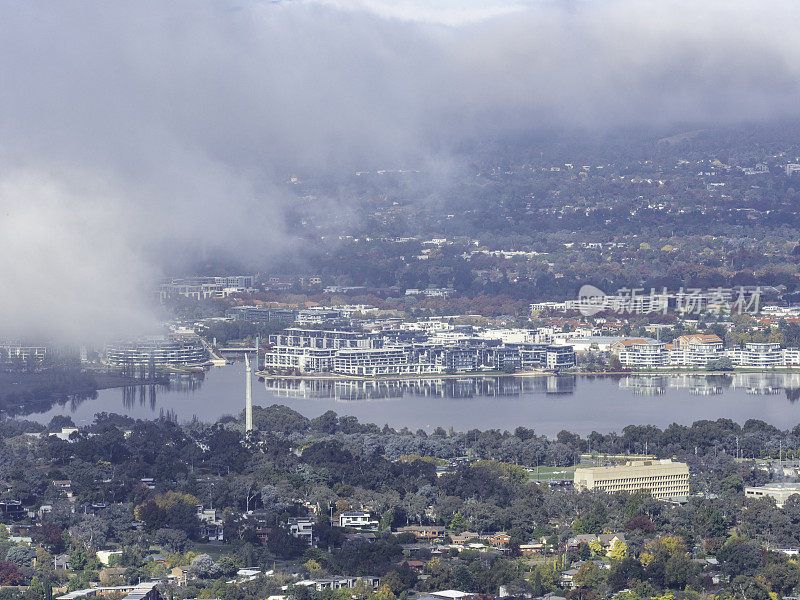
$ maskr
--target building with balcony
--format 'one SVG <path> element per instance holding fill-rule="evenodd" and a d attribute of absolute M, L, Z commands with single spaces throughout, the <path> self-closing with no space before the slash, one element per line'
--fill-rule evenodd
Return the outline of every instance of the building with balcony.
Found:
<path fill-rule="evenodd" d="M 620 362 L 623 366 L 639 368 L 654 367 L 661 367 L 669 364 L 669 353 L 665 343 L 661 342 L 644 339 L 626 339 L 612 344 L 612 351 L 617 352 L 619 357 Z"/>
<path fill-rule="evenodd" d="M 725 356 L 723 340 L 716 335 L 708 335 L 695 334 L 677 337 L 673 343 L 673 349 L 670 353 L 670 363 L 674 365 L 681 365 L 697 367 L 705 367 L 709 362 L 717 360 Z"/>
<path fill-rule="evenodd" d="M 425 363 L 409 363 L 409 354 L 407 350 L 401 347 L 387 347 L 385 348 L 350 348 L 337 350 L 332 360 L 332 371 L 337 373 L 356 376 L 369 376 L 425 372 L 420 370 L 425 367 Z M 433 365 L 426 365 L 430 368 L 426 372 L 434 372 Z"/>
<path fill-rule="evenodd" d="M 783 366 L 784 362 L 784 354 L 778 343 L 745 343 L 744 348 L 730 349 L 725 353 L 732 361 L 737 366 L 753 368 L 767 368 Z"/>
<path fill-rule="evenodd" d="M 197 336 L 151 336 L 134 341 L 120 342 L 107 346 L 104 353 L 106 362 L 110 365 L 117 367 L 151 365 L 157 366 L 170 365 L 195 365 L 204 364 L 208 359 L 207 351 Z"/>

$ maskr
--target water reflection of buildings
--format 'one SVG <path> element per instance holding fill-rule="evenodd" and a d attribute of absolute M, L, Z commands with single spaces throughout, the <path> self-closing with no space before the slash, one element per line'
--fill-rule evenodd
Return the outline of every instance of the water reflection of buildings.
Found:
<path fill-rule="evenodd" d="M 619 387 L 638 395 L 662 395 L 669 389 L 685 389 L 694 395 L 715 395 L 722 394 L 725 388 L 736 389 L 743 389 L 746 393 L 756 395 L 775 395 L 785 391 L 790 401 L 794 401 L 797 395 L 794 390 L 800 389 L 800 373 L 736 373 L 721 375 L 686 374 L 633 376 L 620 378 Z"/>
<path fill-rule="evenodd" d="M 277 378 L 265 380 L 266 390 L 277 396 L 344 400 L 362 400 L 400 398 L 407 395 L 427 397 L 454 398 L 495 397 L 511 397 L 526 394 L 572 394 L 575 388 L 575 376 L 562 376 L 532 377 L 521 378 L 508 376 L 504 377 L 425 378 L 413 379 L 352 381 L 312 379 Z"/>
<path fill-rule="evenodd" d="M 149 406 L 150 410 L 155 410 L 159 393 L 174 392 L 192 393 L 200 389 L 204 380 L 204 372 L 198 373 L 174 373 L 169 375 L 168 384 L 149 384 L 128 386 L 122 387 L 123 403 L 124 408 L 130 409 L 136 406 Z"/>

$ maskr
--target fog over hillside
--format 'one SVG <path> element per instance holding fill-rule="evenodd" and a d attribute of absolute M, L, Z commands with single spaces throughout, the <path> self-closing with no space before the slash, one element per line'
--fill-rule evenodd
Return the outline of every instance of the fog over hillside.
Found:
<path fill-rule="evenodd" d="M 0 3 L 0 209 L 0 330 L 6 336 L 35 335 L 76 340 L 140 330 L 153 323 L 148 298 L 165 261 L 175 264 L 199 251 L 262 255 L 293 243 L 281 226 L 283 211 L 293 201 L 282 184 L 293 173 L 347 173 L 359 168 L 398 167 L 459 170 L 455 149 L 463 139 L 509 133 L 535 133 L 543 127 L 600 133 L 628 126 L 716 126 L 794 118 L 800 113 L 800 39 L 795 35 L 800 9 L 796 2 L 690 1 L 500 2 L 479 3 L 346 0 L 267 2 L 192 1 L 180 2 Z"/>

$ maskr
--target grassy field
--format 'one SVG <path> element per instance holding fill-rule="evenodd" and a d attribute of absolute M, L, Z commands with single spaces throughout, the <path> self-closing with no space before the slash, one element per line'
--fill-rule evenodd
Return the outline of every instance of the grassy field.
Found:
<path fill-rule="evenodd" d="M 572 480 L 574 477 L 574 473 L 575 467 L 549 467 L 541 466 L 536 469 L 535 467 L 533 472 L 529 472 L 529 480 L 535 482 L 557 481 L 564 480 Z"/>

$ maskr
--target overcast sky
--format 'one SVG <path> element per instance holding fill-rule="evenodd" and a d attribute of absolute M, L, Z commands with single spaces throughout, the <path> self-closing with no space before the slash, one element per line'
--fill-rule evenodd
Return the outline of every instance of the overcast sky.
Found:
<path fill-rule="evenodd" d="M 596 0 L 591 2 L 366 0 L 123 2 L 0 2 L 0 318 L 0 338 L 33 332 L 69 339 L 85 334 L 108 336 L 151 324 L 147 296 L 162 267 L 151 251 L 166 242 L 193 250 L 199 238 L 214 246 L 266 253 L 290 242 L 277 226 L 287 199 L 278 184 L 291 173 L 344 172 L 377 166 L 388 168 L 448 160 L 449 149 L 465 136 L 503 130 L 535 131 L 543 124 L 603 131 L 626 124 L 730 124 L 796 116 L 800 106 L 800 4 L 793 2 Z"/>

